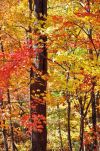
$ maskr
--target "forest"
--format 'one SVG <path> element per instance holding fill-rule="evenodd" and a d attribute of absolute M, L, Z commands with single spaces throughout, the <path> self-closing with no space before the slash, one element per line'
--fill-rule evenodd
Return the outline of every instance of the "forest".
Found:
<path fill-rule="evenodd" d="M 100 151 L 100 1 L 98 0 L 0 0 L 0 151 Z"/>

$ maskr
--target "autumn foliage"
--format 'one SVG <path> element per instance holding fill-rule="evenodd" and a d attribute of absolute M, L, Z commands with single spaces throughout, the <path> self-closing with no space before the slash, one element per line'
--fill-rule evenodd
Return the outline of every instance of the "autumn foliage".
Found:
<path fill-rule="evenodd" d="M 11 150 L 14 143 L 15 147 L 15 150 L 25 151 L 31 150 L 31 136 L 33 131 L 40 136 L 43 132 L 44 127 L 46 126 L 48 133 L 47 150 L 67 151 L 93 151 L 99 151 L 100 139 L 100 68 L 100 23 L 99 0 L 81 0 L 83 1 L 75 0 L 74 1 L 66 0 L 55 1 L 48 0 L 48 17 L 45 16 L 45 20 L 37 20 L 33 13 L 30 20 L 28 4 L 27 0 L 18 1 L 14 0 L 11 1 L 7 0 L 2 1 L 4 2 L 0 2 L 1 7 L 0 10 L 0 145 L 3 151 L 5 149 Z M 48 70 L 45 75 L 42 71 L 38 69 L 39 63 L 39 56 L 41 53 L 44 58 L 43 52 L 44 44 L 48 54 L 46 57 L 48 64 Z M 38 88 L 35 93 L 30 94 L 30 84 L 38 83 L 38 79 L 47 83 L 47 90 L 41 94 Z M 47 117 L 43 116 L 43 114 L 38 114 L 36 111 L 38 104 L 41 105 L 47 104 Z M 30 79 L 30 69 L 34 73 L 34 77 Z M 30 33 L 30 26 L 33 29 Z M 43 37 L 47 38 L 44 42 Z M 29 99 L 31 95 L 32 100 Z"/>

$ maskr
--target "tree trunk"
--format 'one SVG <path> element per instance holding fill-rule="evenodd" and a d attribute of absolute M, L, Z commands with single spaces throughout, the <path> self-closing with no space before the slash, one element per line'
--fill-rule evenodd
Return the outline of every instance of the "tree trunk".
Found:
<path fill-rule="evenodd" d="M 2 132 L 4 143 L 4 145 L 5 151 L 8 151 L 8 144 L 7 139 L 7 135 L 6 131 L 5 126 L 2 128 Z M 2 90 L 0 90 L 0 105 L 1 111 L 3 108 L 3 101 L 2 94 Z M 5 120 L 3 120 L 3 124 L 5 125 Z M 0 124 L 1 124 L 1 123 L 0 122 Z"/>
<path fill-rule="evenodd" d="M 80 147 L 79 151 L 84 151 L 83 139 L 84 135 L 84 111 L 83 113 L 84 110 L 82 100 L 82 98 L 79 98 L 80 108 L 80 113 L 81 117 L 80 122 Z"/>
<path fill-rule="evenodd" d="M 38 44 L 37 42 L 34 46 L 35 55 L 36 55 L 33 59 L 33 65 L 36 69 L 38 71 L 37 74 L 35 70 L 34 72 L 32 68 L 31 67 L 30 74 L 31 83 L 30 86 L 30 105 L 31 121 L 34 122 L 33 116 L 36 117 L 39 115 L 42 115 L 45 119 L 46 117 L 46 103 L 43 98 L 45 95 L 47 83 L 46 80 L 42 79 L 42 76 L 47 73 L 47 57 L 46 42 L 47 38 L 46 36 L 41 34 L 38 28 L 39 23 L 42 29 L 44 25 L 44 23 L 40 24 L 39 21 L 45 21 L 45 16 L 47 16 L 47 0 L 34 0 L 34 11 L 37 21 L 35 24 L 36 26 L 34 30 L 37 35 L 38 33 Z M 31 136 L 32 142 L 32 151 L 46 151 L 47 141 L 47 133 L 46 124 L 45 124 L 42 122 L 43 129 L 41 133 L 39 133 L 37 127 L 33 127 L 32 134 L 32 138 Z M 32 0 L 29 0 L 29 4 L 30 14 L 31 17 L 32 8 L 33 4 L 32 5 Z M 41 49 L 41 52 L 37 52 L 38 48 Z M 32 105 L 36 107 L 33 109 Z M 34 84 L 32 81 L 34 78 Z M 40 74 L 38 73 L 41 73 L 41 76 Z"/>
<path fill-rule="evenodd" d="M 71 132 L 70 126 L 71 128 L 70 122 L 71 108 L 70 95 L 71 94 L 67 94 L 67 100 L 68 108 L 67 115 L 68 129 L 68 143 L 69 151 L 72 151 L 72 146 L 71 137 L 70 131 Z"/>
<path fill-rule="evenodd" d="M 11 139 L 12 151 L 18 150 L 17 149 L 14 143 L 14 134 L 12 122 L 11 115 L 11 106 L 10 93 L 8 88 L 7 93 L 8 103 L 9 107 L 10 121 L 9 120 L 10 124 L 10 133 Z"/>
<path fill-rule="evenodd" d="M 97 147 L 97 136 L 95 135 L 96 133 L 96 122 L 97 124 L 96 117 L 96 103 L 94 90 L 95 84 L 95 82 L 93 78 L 92 87 L 91 95 L 92 107 L 92 118 L 93 132 L 93 139 L 94 137 L 93 142 L 93 149 L 94 151 Z"/>
<path fill-rule="evenodd" d="M 3 132 L 4 144 L 5 151 L 8 151 L 8 144 L 7 140 L 6 129 L 4 127 L 2 131 Z"/>
<path fill-rule="evenodd" d="M 99 109 L 100 101 L 100 92 L 98 91 L 96 96 L 96 100 L 97 110 L 97 121 L 99 124 L 100 120 L 100 107 Z"/>
<path fill-rule="evenodd" d="M 68 141 L 69 151 L 72 151 L 72 145 L 71 140 L 71 136 L 70 131 L 71 133 L 70 127 L 71 127 L 70 123 L 70 119 L 71 109 L 71 105 L 70 100 L 67 100 L 68 108 L 68 118 L 67 116 L 68 122 Z"/>
<path fill-rule="evenodd" d="M 47 82 L 43 79 L 38 74 L 34 73 L 34 72 L 31 67 L 30 76 L 31 80 L 32 79 L 34 78 L 35 82 L 33 83 L 31 83 L 30 88 L 30 93 L 31 109 L 31 117 L 35 115 L 35 116 L 42 115 L 46 118 L 46 103 L 43 99 L 43 95 L 45 96 Z M 47 133 L 46 126 L 47 125 L 43 124 L 44 127 L 42 133 L 40 133 L 36 130 L 34 131 L 33 129 L 32 134 L 32 151 L 46 151 L 47 137 Z M 43 51 L 43 52 L 38 54 L 38 59 L 39 63 L 38 68 L 39 66 L 38 70 L 41 71 L 42 75 L 47 73 L 47 62 L 46 57 L 47 59 L 46 55 L 47 56 L 45 45 L 44 44 Z M 35 109 L 33 110 L 32 106 L 35 106 Z M 40 103 L 39 104 L 39 99 L 42 102 Z M 45 59 L 44 57 L 45 55 Z"/>
<path fill-rule="evenodd" d="M 59 136 L 60 141 L 61 151 L 65 151 L 63 149 L 63 144 L 61 131 L 61 125 L 60 120 L 61 120 L 60 116 L 60 112 L 59 103 L 57 101 L 57 105 L 58 117 L 58 124 Z"/>
<path fill-rule="evenodd" d="M 70 94 L 67 90 L 66 93 L 66 101 L 68 105 L 67 118 L 68 127 L 67 125 L 68 131 L 68 145 L 69 151 L 70 151 L 74 150 L 72 148 L 71 133 L 71 127 L 70 123 L 71 109 L 71 105 L 70 98 Z M 69 72 L 67 74 L 66 85 L 70 77 Z"/>
<path fill-rule="evenodd" d="M 97 147 L 97 137 L 95 136 L 96 132 L 96 121 L 97 123 L 96 118 L 96 102 L 94 88 L 96 84 L 95 79 L 95 77 L 92 77 L 92 88 L 91 95 L 92 109 L 92 123 L 94 132 L 93 133 L 94 140 L 93 141 L 93 149 L 94 151 Z M 98 60 L 98 55 L 99 55 L 96 50 L 95 45 L 93 42 L 92 33 L 92 29 L 91 27 L 88 31 L 88 37 L 90 41 L 94 48 L 95 53 L 96 53 L 97 58 Z M 87 11 L 89 14 L 91 10 L 89 9 L 91 8 L 90 5 L 90 0 L 87 0 L 87 7 L 88 5 L 87 9 L 88 7 Z M 90 59 L 93 60 L 94 59 L 93 56 L 93 50 L 89 49 Z"/>

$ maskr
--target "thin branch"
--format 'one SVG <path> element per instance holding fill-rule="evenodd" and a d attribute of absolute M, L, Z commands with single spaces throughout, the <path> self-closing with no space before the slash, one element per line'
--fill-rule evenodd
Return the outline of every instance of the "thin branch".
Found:
<path fill-rule="evenodd" d="M 91 98 L 86 108 L 86 110 L 84 114 L 84 120 L 86 116 L 89 108 L 92 101 L 92 100 Z"/>

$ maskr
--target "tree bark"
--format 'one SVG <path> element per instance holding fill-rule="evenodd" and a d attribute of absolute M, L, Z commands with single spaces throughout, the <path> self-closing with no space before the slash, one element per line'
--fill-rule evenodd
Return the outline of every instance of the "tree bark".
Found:
<path fill-rule="evenodd" d="M 60 141 L 61 151 L 65 151 L 63 149 L 63 144 L 61 131 L 61 125 L 60 120 L 61 120 L 60 116 L 60 112 L 59 103 L 57 101 L 57 105 L 58 117 L 58 124 L 59 136 Z"/>
<path fill-rule="evenodd" d="M 45 16 L 47 16 L 47 0 L 34 0 L 34 13 L 37 20 L 35 24 L 36 27 L 35 27 L 34 31 L 37 35 L 38 33 L 38 43 L 37 43 L 32 47 L 34 47 L 35 55 L 36 55 L 33 59 L 33 65 L 40 74 L 41 72 L 41 77 L 35 70 L 34 72 L 32 68 L 31 67 L 30 74 L 30 80 L 31 78 L 30 85 L 30 111 L 32 122 L 34 122 L 32 118 L 34 116 L 42 115 L 42 116 L 46 118 L 46 103 L 43 98 L 45 95 L 47 83 L 46 80 L 42 79 L 42 76 L 47 73 L 47 57 L 46 42 L 47 38 L 46 36 L 41 34 L 38 28 L 39 23 L 41 27 L 42 29 L 45 23 L 40 24 L 39 21 L 45 21 Z M 46 151 L 47 141 L 47 133 L 46 124 L 42 123 L 43 129 L 41 133 L 39 133 L 37 127 L 33 127 L 31 141 L 32 139 L 32 151 Z M 32 0 L 29 0 L 29 3 L 30 15 L 31 17 L 33 3 Z M 41 52 L 37 52 L 38 47 L 39 48 L 41 49 Z M 32 108 L 32 106 L 35 106 L 35 109 Z M 32 81 L 34 78 L 34 84 Z M 39 100 L 41 100 L 41 103 L 39 103 Z"/>
<path fill-rule="evenodd" d="M 4 144 L 5 151 L 8 151 L 8 144 L 7 140 L 6 129 L 4 127 L 2 131 L 3 132 Z"/>
<path fill-rule="evenodd" d="M 96 102 L 94 90 L 95 84 L 95 82 L 93 78 L 92 85 L 91 97 L 92 107 L 92 118 L 93 132 L 93 149 L 95 150 L 97 147 L 97 136 L 95 135 L 96 133 L 96 123 L 97 125 L 96 116 Z"/>
<path fill-rule="evenodd" d="M 80 122 L 80 147 L 79 151 L 84 151 L 83 139 L 84 135 L 84 110 L 82 100 L 81 96 L 79 99 L 80 107 L 80 113 L 81 117 Z"/>
<path fill-rule="evenodd" d="M 71 128 L 70 121 L 71 111 L 71 107 L 70 96 L 70 92 L 66 91 L 66 101 L 68 105 L 67 117 L 67 121 L 68 127 L 67 125 L 68 131 L 68 145 L 69 151 L 70 151 L 74 150 L 72 148 L 71 133 Z M 70 77 L 69 72 L 67 74 L 66 85 Z"/>
<path fill-rule="evenodd" d="M 97 122 L 100 122 L 100 111 L 99 107 L 100 103 L 100 92 L 98 91 L 96 96 L 96 100 L 97 110 Z"/>
<path fill-rule="evenodd" d="M 93 132 L 94 130 L 93 135 L 94 139 L 93 140 L 93 149 L 94 151 L 97 147 L 97 138 L 95 134 L 96 134 L 96 125 L 97 121 L 96 116 L 96 102 L 94 88 L 96 84 L 95 79 L 95 77 L 92 77 L 91 82 L 92 80 L 92 87 L 91 96 L 91 100 L 92 104 L 91 102 L 92 106 L 92 118 Z M 99 53 L 97 53 L 97 51 L 95 47 L 95 43 L 94 45 L 92 35 L 92 30 L 91 27 L 88 31 L 88 37 L 91 43 L 92 44 L 98 60 L 98 57 Z M 91 12 L 90 7 L 90 0 L 87 0 L 87 7 L 88 5 L 87 9 L 88 7 L 87 12 L 90 13 Z M 93 54 L 94 54 L 92 49 L 89 49 L 90 58 L 91 60 L 95 59 L 93 58 Z"/>
<path fill-rule="evenodd" d="M 12 151 L 18 150 L 16 146 L 15 147 L 14 138 L 14 134 L 12 122 L 11 115 L 11 106 L 10 93 L 8 88 L 7 93 L 7 95 L 9 108 L 10 118 L 10 122 L 9 120 L 10 124 L 10 129 L 11 141 L 12 147 Z"/>
<path fill-rule="evenodd" d="M 67 101 L 68 107 L 68 118 L 67 116 L 68 120 L 68 141 L 69 151 L 72 151 L 72 145 L 71 140 L 71 136 L 70 131 L 71 133 L 70 127 L 71 127 L 70 123 L 70 119 L 71 109 L 71 105 L 70 100 Z"/>
<path fill-rule="evenodd" d="M 38 116 L 39 115 L 43 115 L 46 119 L 46 101 L 45 103 L 43 99 L 43 95 L 45 96 L 47 82 L 43 79 L 38 74 L 34 73 L 34 72 L 31 67 L 30 76 L 31 80 L 32 79 L 34 78 L 35 82 L 33 83 L 31 83 L 30 88 L 30 95 L 31 107 L 34 106 L 36 107 L 34 111 L 32 107 L 31 109 L 31 118 L 34 115 Z M 34 131 L 33 129 L 32 134 L 32 151 L 46 151 L 47 137 L 47 133 L 46 126 L 47 125 L 43 124 L 44 127 L 42 133 L 40 133 L 36 130 Z M 44 44 L 43 51 L 43 52 L 38 54 L 38 62 L 39 60 L 38 70 L 41 71 L 42 75 L 47 73 L 47 62 L 46 57 L 47 59 L 46 55 L 47 56 L 45 45 Z M 41 101 L 41 103 L 39 103 L 39 98 Z M 45 55 L 45 59 L 44 57 Z"/>

